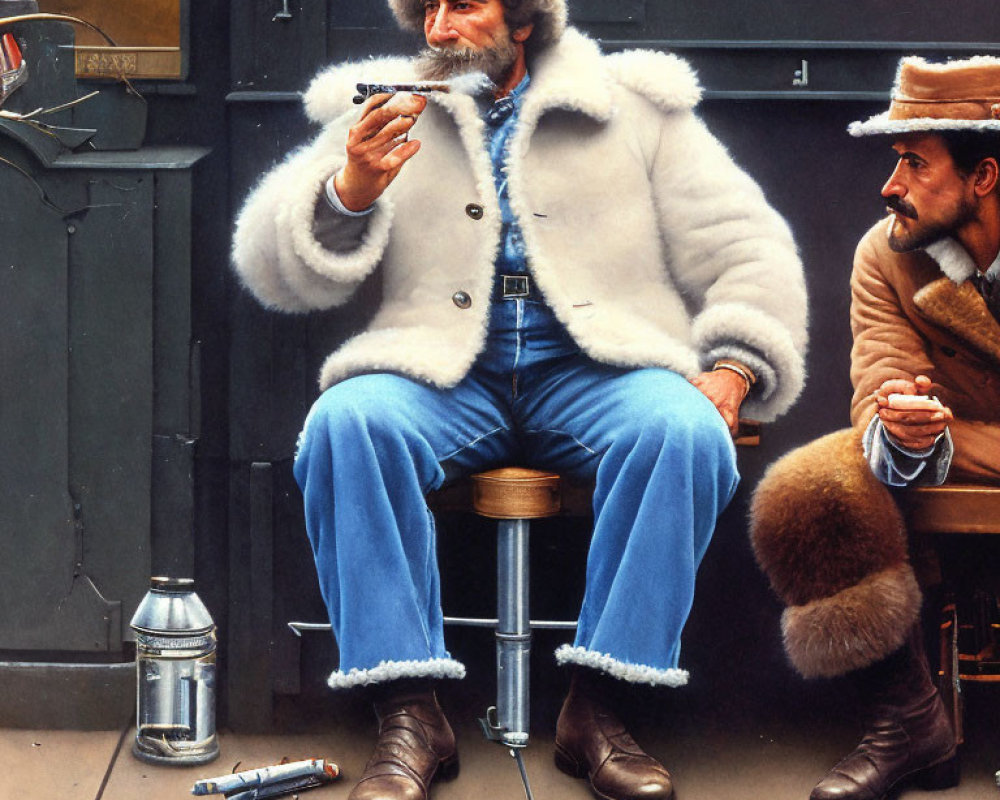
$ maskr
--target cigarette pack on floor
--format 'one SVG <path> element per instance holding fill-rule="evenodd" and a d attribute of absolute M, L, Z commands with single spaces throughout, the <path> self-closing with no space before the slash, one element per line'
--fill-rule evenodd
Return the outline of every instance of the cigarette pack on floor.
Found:
<path fill-rule="evenodd" d="M 337 765 L 324 759 L 309 759 L 235 773 L 215 778 L 196 781 L 190 793 L 196 795 L 224 794 L 228 800 L 261 800 L 318 786 L 331 782 L 339 776 L 340 771 Z"/>

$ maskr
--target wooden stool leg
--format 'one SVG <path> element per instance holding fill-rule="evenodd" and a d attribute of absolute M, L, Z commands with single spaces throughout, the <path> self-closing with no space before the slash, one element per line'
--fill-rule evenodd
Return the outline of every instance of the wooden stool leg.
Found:
<path fill-rule="evenodd" d="M 529 561 L 528 557 L 529 521 L 522 519 L 498 521 L 497 557 L 498 625 L 496 631 L 497 677 L 497 719 L 499 727 L 503 730 L 502 741 L 510 747 L 525 747 L 528 741 L 529 707 L 529 667 L 531 634 L 529 612 Z"/>

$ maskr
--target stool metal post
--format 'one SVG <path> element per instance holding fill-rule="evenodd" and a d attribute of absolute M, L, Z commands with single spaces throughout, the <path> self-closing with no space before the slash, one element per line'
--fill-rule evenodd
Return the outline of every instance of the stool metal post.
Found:
<path fill-rule="evenodd" d="M 495 632 L 497 665 L 497 722 L 503 731 L 502 740 L 509 747 L 525 747 L 528 741 L 529 705 L 529 676 L 531 631 L 529 613 L 529 565 L 528 550 L 530 526 L 526 519 L 499 520 L 497 550 L 498 624 Z"/>
<path fill-rule="evenodd" d="M 560 509 L 560 478 L 558 474 L 516 467 L 508 467 L 473 475 L 473 509 L 480 515 L 497 520 L 497 598 L 498 618 L 495 632 L 497 667 L 497 704 L 489 709 L 481 723 L 487 738 L 506 744 L 514 755 L 529 742 L 529 671 L 531 627 L 529 612 L 529 520 L 558 514 Z"/>

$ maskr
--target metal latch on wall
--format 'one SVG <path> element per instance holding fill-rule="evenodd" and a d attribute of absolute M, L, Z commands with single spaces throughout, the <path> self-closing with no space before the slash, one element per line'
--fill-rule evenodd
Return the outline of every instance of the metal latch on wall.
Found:
<path fill-rule="evenodd" d="M 802 59 L 800 69 L 795 70 L 792 83 L 793 86 L 807 86 L 809 83 L 809 67 L 807 59 Z"/>
<path fill-rule="evenodd" d="M 272 18 L 272 22 L 279 21 L 289 21 L 294 19 L 289 7 L 289 0 L 282 0 L 283 4 L 282 10 L 277 12 Z"/>

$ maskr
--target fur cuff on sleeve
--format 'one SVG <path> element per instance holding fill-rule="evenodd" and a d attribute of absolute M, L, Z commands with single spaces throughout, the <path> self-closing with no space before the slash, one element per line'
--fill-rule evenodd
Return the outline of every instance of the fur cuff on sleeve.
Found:
<path fill-rule="evenodd" d="M 763 421 L 771 421 L 790 407 L 803 389 L 805 377 L 803 349 L 796 346 L 797 333 L 786 321 L 780 320 L 759 309 L 743 303 L 723 303 L 709 308 L 695 319 L 692 330 L 699 352 L 708 352 L 718 346 L 734 342 L 744 344 L 767 361 L 774 377 L 774 385 L 766 400 L 749 397 L 746 404 L 746 413 Z"/>
<path fill-rule="evenodd" d="M 314 226 L 316 203 L 325 203 L 325 183 L 342 165 L 345 155 L 328 141 L 335 134 L 328 132 L 322 139 L 294 153 L 266 176 L 251 194 L 237 218 L 232 251 L 233 263 L 243 283 L 268 307 L 296 312 L 327 308 L 346 302 L 357 287 L 376 268 L 387 245 L 392 217 L 391 201 L 383 196 L 368 219 L 368 226 L 359 246 L 342 252 L 325 247 L 316 237 Z"/>

